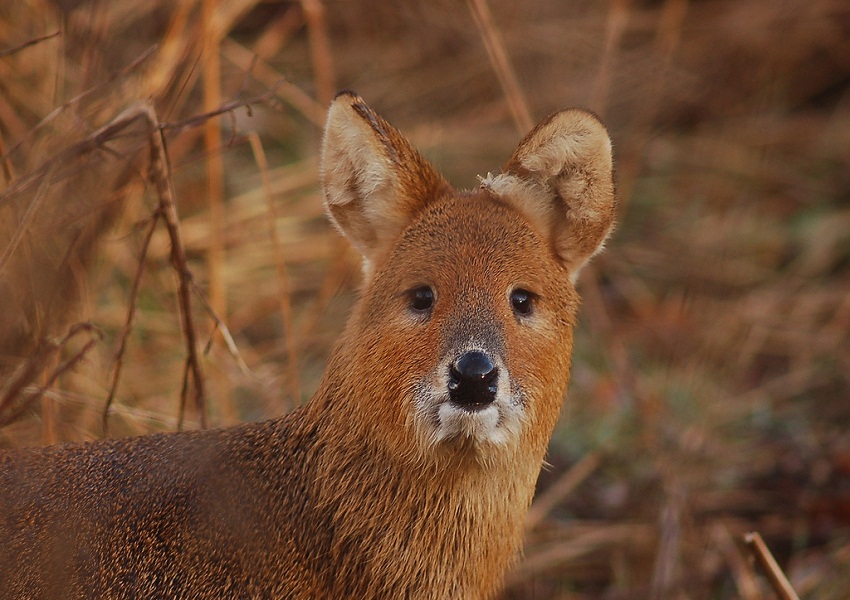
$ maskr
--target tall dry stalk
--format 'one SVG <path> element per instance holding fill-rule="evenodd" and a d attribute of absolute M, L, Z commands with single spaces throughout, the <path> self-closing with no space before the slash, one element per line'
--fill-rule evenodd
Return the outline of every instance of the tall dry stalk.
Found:
<path fill-rule="evenodd" d="M 468 0 L 468 5 L 472 13 L 477 28 L 485 47 L 493 68 L 499 80 L 515 124 L 520 135 L 525 135 L 534 124 L 528 103 L 510 59 L 503 39 L 490 10 L 487 0 Z"/>
<path fill-rule="evenodd" d="M 206 257 L 209 301 L 213 311 L 223 319 L 227 319 L 227 283 L 225 277 L 225 252 L 224 245 L 225 215 L 221 125 L 218 119 L 211 119 L 204 124 L 204 136 L 209 224 L 209 243 Z M 203 44 L 202 60 L 203 70 L 203 106 L 205 112 L 210 112 L 222 104 L 221 91 L 220 34 L 214 22 L 218 0 L 202 0 Z M 236 412 L 231 402 L 229 381 L 219 370 L 213 371 L 215 395 L 221 418 L 227 425 L 236 422 Z M 213 330 L 212 339 L 216 340 L 217 332 Z"/>

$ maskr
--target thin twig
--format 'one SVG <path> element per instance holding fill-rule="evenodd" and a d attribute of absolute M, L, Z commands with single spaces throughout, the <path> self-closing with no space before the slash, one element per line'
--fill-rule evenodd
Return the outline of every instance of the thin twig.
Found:
<path fill-rule="evenodd" d="M 15 47 L 0 51 L 0 59 L 16 53 L 27 48 L 53 38 L 61 35 L 61 31 L 57 31 L 53 33 L 32 39 Z"/>
<path fill-rule="evenodd" d="M 756 560 L 765 572 L 774 590 L 782 600 L 799 600 L 798 596 L 766 545 L 758 532 L 751 532 L 744 535 L 744 540 Z"/>
<path fill-rule="evenodd" d="M 110 123 L 84 141 L 95 147 L 109 139 L 108 134 L 122 131 L 140 118 L 146 123 L 149 137 L 150 158 L 149 165 L 149 176 L 156 189 L 159 202 L 158 210 L 164 218 L 171 243 L 170 259 L 178 277 L 178 299 L 181 316 L 181 323 L 187 351 L 186 367 L 187 371 L 184 375 L 184 384 L 181 394 L 181 413 L 184 406 L 189 383 L 189 372 L 195 391 L 195 404 L 201 428 L 207 428 L 206 401 L 204 379 L 197 351 L 197 335 L 192 312 L 190 295 L 192 275 L 188 267 L 186 256 L 179 225 L 179 219 L 174 202 L 174 194 L 171 179 L 171 172 L 164 135 L 165 129 L 159 121 L 154 108 L 150 102 L 139 102 L 130 106 Z"/>
<path fill-rule="evenodd" d="M 0 422 L 11 421 L 3 416 L 28 383 L 32 381 L 43 367 L 43 364 L 57 348 L 56 343 L 49 340 L 42 340 L 31 354 L 28 360 L 15 370 L 4 385 L 0 399 Z"/>
<path fill-rule="evenodd" d="M 217 329 L 220 330 L 222 337 L 229 352 L 236 362 L 241 372 L 246 375 L 253 376 L 251 371 L 241 354 L 235 341 L 226 323 L 214 309 L 204 293 L 194 281 L 192 281 L 192 288 L 196 295 L 203 305 L 214 322 Z M 205 355 L 212 346 L 212 336 L 204 350 Z"/>
<path fill-rule="evenodd" d="M 16 377 L 13 383 L 0 400 L 0 427 L 7 425 L 17 419 L 31 403 L 41 398 L 60 376 L 75 366 L 102 337 L 102 333 L 95 327 L 88 323 L 79 323 L 71 327 L 66 335 L 61 340 L 44 340 L 20 374 Z M 12 408 L 13 402 L 21 393 L 29 380 L 39 370 L 39 366 L 43 361 L 63 348 L 68 342 L 79 334 L 84 332 L 92 335 L 91 339 L 78 351 L 68 359 L 55 368 L 44 384 L 38 388 L 29 396 L 21 401 L 16 407 Z"/>
<path fill-rule="evenodd" d="M 159 122 L 153 107 L 149 102 L 140 102 L 132 105 L 109 122 L 76 144 L 70 146 L 48 159 L 28 176 L 0 194 L 0 202 L 25 189 L 37 181 L 41 183 L 27 214 L 36 210 L 53 177 L 54 171 L 82 155 L 103 149 L 106 143 L 122 134 L 140 119 L 147 123 L 151 159 L 149 175 L 156 187 L 159 199 L 158 213 L 164 217 L 171 242 L 171 261 L 178 275 L 179 285 L 178 294 L 181 312 L 182 326 L 187 348 L 187 368 L 191 371 L 195 392 L 195 401 L 201 427 L 206 427 L 206 417 L 204 383 L 196 348 L 196 332 L 191 310 L 190 292 L 192 277 L 188 268 L 179 228 L 179 220 L 176 211 L 164 136 L 164 131 L 177 130 L 199 125 L 215 116 L 261 101 L 272 96 L 276 90 L 272 90 L 256 98 L 228 103 L 215 110 L 172 125 Z M 8 382 L 0 402 L 0 414 L 22 386 L 33 377 L 37 361 L 31 360 L 26 367 Z M 0 270 L 4 266 L 26 228 L 20 228 L 0 257 Z M 108 412 L 114 393 L 114 388 L 110 393 L 104 413 L 104 422 L 108 417 Z M 188 378 L 182 393 L 188 393 Z M 118 377 L 115 373 L 112 386 L 116 386 Z M 185 405 L 185 398 L 181 398 L 181 405 Z"/>
<path fill-rule="evenodd" d="M 188 356 L 184 364 L 182 375 L 182 381 L 180 397 L 180 401 L 178 413 L 177 430 L 182 431 L 185 418 L 186 406 L 186 401 L 188 396 L 189 382 L 189 378 L 191 371 L 189 359 Z"/>
<path fill-rule="evenodd" d="M 527 101 L 520 85 L 515 71 L 506 52 L 504 42 L 496 25 L 486 0 L 467 0 L 477 28 L 485 46 L 486 50 L 506 98 L 511 113 L 520 135 L 524 135 L 533 127 L 533 122 Z"/>
<path fill-rule="evenodd" d="M 61 166 L 68 163 L 74 158 L 96 150 L 101 150 L 106 143 L 115 138 L 139 119 L 141 115 L 134 113 L 134 109 L 130 108 L 121 113 L 111 121 L 79 142 L 68 147 L 48 159 L 24 178 L 20 179 L 13 185 L 0 192 L 0 203 L 25 189 L 42 178 L 47 171 L 57 165 Z M 272 89 L 257 97 L 226 103 L 210 113 L 204 113 L 176 123 L 156 123 L 153 128 L 169 132 L 178 132 L 191 127 L 196 127 L 221 114 L 262 102 L 266 101 L 275 95 L 276 90 Z"/>
<path fill-rule="evenodd" d="M 42 179 L 50 172 L 71 163 L 74 159 L 91 152 L 102 150 L 106 143 L 116 138 L 137 121 L 141 117 L 133 111 L 136 109 L 131 108 L 124 111 L 107 124 L 93 132 L 81 141 L 66 148 L 49 158 L 27 176 L 17 181 L 14 185 L 0 192 L 0 204 L 6 200 L 21 192 Z"/>
<path fill-rule="evenodd" d="M 150 177 L 154 184 L 159 198 L 159 215 L 164 216 L 171 243 L 171 261 L 178 275 L 179 286 L 178 295 L 181 312 L 182 326 L 187 348 L 187 368 L 191 371 L 195 392 L 195 404 L 198 411 L 201 427 L 206 427 L 206 416 L 204 383 L 196 348 L 196 332 L 191 310 L 190 292 L 192 277 L 188 268 L 179 228 L 179 220 L 176 211 L 164 136 L 165 131 L 179 130 L 201 124 L 215 116 L 262 101 L 274 95 L 275 90 L 271 90 L 262 96 L 228 103 L 215 110 L 178 123 L 170 124 L 159 122 L 153 107 L 149 102 L 140 102 L 132 105 L 108 123 L 95 131 L 78 143 L 66 148 L 46 161 L 30 175 L 0 194 L 0 202 L 38 181 L 41 185 L 28 211 L 35 210 L 53 178 L 54 170 L 82 155 L 103 149 L 106 143 L 120 135 L 140 119 L 147 123 L 150 151 Z M 21 227 L 0 258 L 0 270 L 5 264 L 26 227 Z M 115 393 L 112 389 L 104 413 L 104 421 L 108 418 L 108 410 Z M 182 393 L 188 393 L 188 378 Z M 113 379 L 113 386 L 117 385 L 117 372 Z M 0 413 L 6 397 L 0 402 Z M 181 406 L 185 404 L 185 399 L 181 397 Z"/>
<path fill-rule="evenodd" d="M 153 45 L 146 50 L 127 65 L 113 73 L 105 80 L 82 92 L 54 109 L 29 131 L 26 137 L 20 140 L 0 157 L 5 163 L 8 159 L 9 155 L 16 151 L 19 146 L 59 115 L 88 96 L 99 90 L 110 85 L 116 80 L 132 71 L 148 58 L 153 55 L 158 48 L 158 45 Z"/>
<path fill-rule="evenodd" d="M 108 434 L 108 418 L 117 388 L 123 364 L 123 358 L 136 310 L 136 302 L 147 254 L 151 240 L 161 213 L 157 209 L 150 217 L 139 254 L 136 270 L 130 291 L 127 315 L 120 339 L 118 350 L 116 351 L 115 362 L 109 391 L 102 414 L 102 424 L 104 435 Z"/>
<path fill-rule="evenodd" d="M 760 592 L 758 582 L 755 575 L 738 545 L 734 541 L 725 523 L 717 522 L 711 528 L 711 537 L 728 566 L 738 592 L 742 600 L 763 600 Z"/>
<path fill-rule="evenodd" d="M 252 98 L 234 101 L 224 104 L 216 109 L 211 111 L 199 114 L 185 120 L 173 123 L 160 123 L 157 127 L 163 131 L 174 132 L 178 132 L 184 129 L 198 126 L 219 115 L 233 111 L 240 108 L 247 107 L 267 101 L 275 96 L 279 87 L 285 84 L 285 81 L 279 80 L 273 87 L 263 94 Z"/>
<path fill-rule="evenodd" d="M 171 243 L 171 262 L 178 276 L 178 298 L 181 311 L 181 320 L 187 351 L 187 369 L 191 370 L 195 393 L 195 403 L 201 429 L 207 427 L 204 379 L 197 352 L 196 331 L 191 306 L 190 290 L 192 275 L 188 267 L 186 256 L 179 225 L 179 219 L 174 202 L 174 195 L 170 173 L 170 168 L 163 130 L 159 125 L 153 106 L 148 103 L 137 105 L 138 115 L 145 118 L 149 126 L 150 144 L 150 176 L 157 190 L 159 201 L 159 207 L 163 214 Z M 185 395 L 189 389 L 187 385 L 183 387 L 180 406 L 185 406 Z"/>

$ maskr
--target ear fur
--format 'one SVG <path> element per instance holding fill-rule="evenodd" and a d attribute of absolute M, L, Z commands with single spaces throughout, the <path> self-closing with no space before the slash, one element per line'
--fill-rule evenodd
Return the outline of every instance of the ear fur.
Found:
<path fill-rule="evenodd" d="M 601 249 L 614 224 L 615 199 L 611 142 L 605 128 L 593 114 L 579 109 L 569 109 L 555 113 L 536 126 L 521 142 L 501 174 L 482 179 L 482 187 L 515 207 L 543 232 L 551 236 L 554 248 L 575 281 L 582 266 Z"/>
<path fill-rule="evenodd" d="M 386 243 L 395 238 L 401 231 L 429 201 L 447 192 L 450 186 L 394 127 L 370 109 L 360 97 L 350 92 L 342 92 L 335 99 L 329 109 L 324 135 L 321 159 L 321 174 L 327 212 L 331 220 L 364 256 L 364 271 L 368 274 L 376 256 Z"/>

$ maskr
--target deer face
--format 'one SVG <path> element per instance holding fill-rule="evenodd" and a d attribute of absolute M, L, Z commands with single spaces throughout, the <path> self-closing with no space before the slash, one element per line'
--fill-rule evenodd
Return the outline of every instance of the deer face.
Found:
<path fill-rule="evenodd" d="M 554 425 L 568 378 L 572 327 L 578 301 L 566 270 L 540 234 L 512 208 L 483 191 L 476 194 L 447 196 L 427 207 L 403 233 L 390 252 L 379 261 L 364 294 L 359 318 L 360 338 L 370 349 L 370 357 L 380 356 L 380 368 L 396 371 L 392 385 L 397 399 L 386 409 L 416 432 L 421 448 L 463 448 L 485 452 L 522 443 L 524 435 L 543 430 L 546 438 Z"/>
<path fill-rule="evenodd" d="M 374 415 L 382 436 L 398 437 L 398 447 L 419 456 L 461 451 L 484 460 L 531 445 L 541 458 L 557 417 L 568 380 L 573 325 L 579 300 L 572 285 L 580 268 L 601 245 L 614 220 L 610 144 L 604 129 L 595 118 L 581 111 L 564 111 L 544 121 L 522 141 L 502 174 L 486 178 L 476 193 L 456 193 L 395 129 L 352 95 L 341 95 L 330 109 L 323 155 L 323 180 L 329 216 L 364 256 L 364 290 L 346 337 L 367 393 L 365 414 Z"/>

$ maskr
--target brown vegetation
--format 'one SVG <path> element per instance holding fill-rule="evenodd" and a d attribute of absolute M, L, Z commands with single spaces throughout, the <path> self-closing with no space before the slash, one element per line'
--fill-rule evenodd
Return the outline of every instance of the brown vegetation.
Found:
<path fill-rule="evenodd" d="M 620 206 L 618 232 L 579 283 L 584 300 L 576 342 L 571 389 L 532 513 L 524 559 L 512 577 L 506 598 L 771 598 L 770 585 L 749 565 L 743 533 L 759 530 L 802 598 L 843 598 L 850 584 L 850 11 L 845 0 L 667 0 L 660 2 L 432 1 L 168 2 L 21 0 L 0 6 L 0 417 L 0 445 L 13 446 L 98 438 L 129 311 L 135 310 L 107 423 L 112 436 L 196 426 L 204 413 L 212 425 L 277 416 L 312 394 L 356 289 L 360 265 L 322 216 L 315 161 L 325 102 L 335 89 L 353 88 L 402 129 L 458 187 L 474 187 L 467 174 L 495 171 L 519 139 L 517 124 L 571 104 L 591 108 L 604 117 L 616 146 Z M 189 276 L 172 259 L 161 194 L 149 177 L 150 129 L 142 119 L 110 129 L 138 101 L 149 101 L 163 127 Z M 183 377 L 187 346 L 177 297 L 191 301 L 206 395 L 181 408 Z M 241 106 L 214 118 L 193 118 L 227 104 Z M 207 296 L 225 330 L 208 315 Z M 210 122 L 221 127 L 221 136 L 204 132 Z"/>

